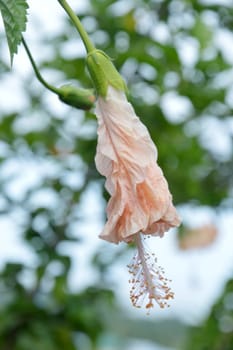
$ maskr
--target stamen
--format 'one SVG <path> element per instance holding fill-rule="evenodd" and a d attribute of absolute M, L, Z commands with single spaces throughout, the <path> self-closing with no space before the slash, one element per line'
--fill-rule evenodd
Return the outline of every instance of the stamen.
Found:
<path fill-rule="evenodd" d="M 153 252 L 152 255 L 145 247 L 142 241 L 141 234 L 139 233 L 135 236 L 135 240 L 138 250 L 134 257 L 133 256 L 132 262 L 128 266 L 129 272 L 133 277 L 128 281 L 132 284 L 130 294 L 130 298 L 133 305 L 138 308 L 142 307 L 145 304 L 146 309 L 150 310 L 154 306 L 153 301 L 156 301 L 161 308 L 167 307 L 171 306 L 166 301 L 170 299 L 173 299 L 174 295 L 167 283 L 171 281 L 164 277 L 164 271 L 162 267 L 157 265 L 157 260 Z"/>

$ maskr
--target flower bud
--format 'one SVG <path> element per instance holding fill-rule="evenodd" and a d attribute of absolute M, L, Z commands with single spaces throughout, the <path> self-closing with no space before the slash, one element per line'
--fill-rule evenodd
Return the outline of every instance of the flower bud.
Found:
<path fill-rule="evenodd" d="M 116 69 L 111 60 L 103 51 L 99 50 L 94 50 L 88 54 L 86 61 L 88 69 L 94 84 L 96 90 L 98 95 L 105 97 L 107 94 L 108 87 L 109 85 L 113 86 L 116 90 L 126 91 L 125 83 L 121 76 Z"/>
<path fill-rule="evenodd" d="M 95 99 L 94 91 L 90 89 L 84 89 L 75 87 L 71 85 L 65 85 L 59 88 L 59 99 L 65 103 L 76 108 L 82 109 L 84 110 L 88 110 L 92 108 L 95 102 L 96 98 Z"/>

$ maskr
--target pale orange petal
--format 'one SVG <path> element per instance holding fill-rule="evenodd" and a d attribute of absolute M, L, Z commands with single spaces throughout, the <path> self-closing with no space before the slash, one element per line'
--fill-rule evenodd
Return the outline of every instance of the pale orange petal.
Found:
<path fill-rule="evenodd" d="M 169 191 L 167 182 L 163 175 L 162 171 L 157 163 L 157 150 L 149 135 L 147 128 L 144 126 L 136 115 L 131 105 L 127 100 L 124 93 L 109 87 L 108 93 L 106 98 L 98 97 L 96 112 L 98 120 L 98 138 L 97 151 L 95 160 L 98 171 L 106 177 L 106 188 L 111 196 L 107 208 L 107 222 L 100 237 L 111 242 L 117 243 L 121 241 L 128 242 L 132 240 L 134 235 L 140 232 L 144 234 L 162 235 L 171 227 L 179 226 L 180 220 L 172 203 L 172 197 Z"/>

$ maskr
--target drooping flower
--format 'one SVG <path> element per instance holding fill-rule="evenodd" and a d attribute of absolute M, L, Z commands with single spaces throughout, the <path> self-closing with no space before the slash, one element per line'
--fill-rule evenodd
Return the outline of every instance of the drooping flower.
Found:
<path fill-rule="evenodd" d="M 160 167 L 157 163 L 157 150 L 150 137 L 149 132 L 136 115 L 134 109 L 127 100 L 123 87 L 122 79 L 106 56 L 99 51 L 89 56 L 89 69 L 96 87 L 100 92 L 97 99 L 96 112 L 98 123 L 98 140 L 95 160 L 97 169 L 106 179 L 105 187 L 111 196 L 107 208 L 107 221 L 100 237 L 110 242 L 118 243 L 122 241 L 127 243 L 136 242 L 138 252 L 129 266 L 129 271 L 132 276 L 131 280 L 132 286 L 130 295 L 133 306 L 140 307 L 147 298 L 146 307 L 151 309 L 154 299 L 162 308 L 167 304 L 167 300 L 174 296 L 167 284 L 168 280 L 164 277 L 162 268 L 157 266 L 156 258 L 146 250 L 142 237 L 148 235 L 158 236 L 162 237 L 169 228 L 178 226 L 181 222 L 172 203 L 172 197 L 169 191 L 167 182 Z M 113 70 L 114 74 L 110 74 Z"/>
<path fill-rule="evenodd" d="M 149 300 L 147 307 L 153 306 L 152 299 L 156 300 L 160 306 L 164 306 L 164 301 L 174 296 L 168 286 L 161 270 L 157 267 L 156 263 L 145 250 L 140 235 L 158 235 L 162 237 L 165 231 L 172 227 L 178 226 L 180 222 L 176 210 L 172 204 L 172 199 L 167 182 L 157 162 L 157 150 L 151 139 L 148 131 L 136 115 L 132 107 L 127 100 L 124 92 L 118 91 L 110 85 L 106 98 L 98 97 L 96 112 L 98 120 L 98 138 L 97 151 L 95 160 L 98 171 L 106 177 L 106 188 L 111 196 L 107 208 L 107 222 L 100 237 L 108 241 L 116 243 L 123 241 L 128 242 L 135 241 L 138 248 L 138 253 L 129 267 L 132 277 L 131 300 L 135 306 L 139 306 L 143 297 L 147 293 Z"/>

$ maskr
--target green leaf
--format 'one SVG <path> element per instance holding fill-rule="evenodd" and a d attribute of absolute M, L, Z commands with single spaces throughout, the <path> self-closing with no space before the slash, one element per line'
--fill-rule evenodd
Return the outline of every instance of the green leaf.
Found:
<path fill-rule="evenodd" d="M 22 36 L 22 32 L 24 32 L 26 28 L 27 16 L 26 18 L 28 5 L 26 0 L 0 0 L 0 9 L 2 16 L 5 28 L 11 60 L 11 65 L 13 62 L 13 57 L 16 52 L 17 54 L 17 47 L 21 42 Z"/>

